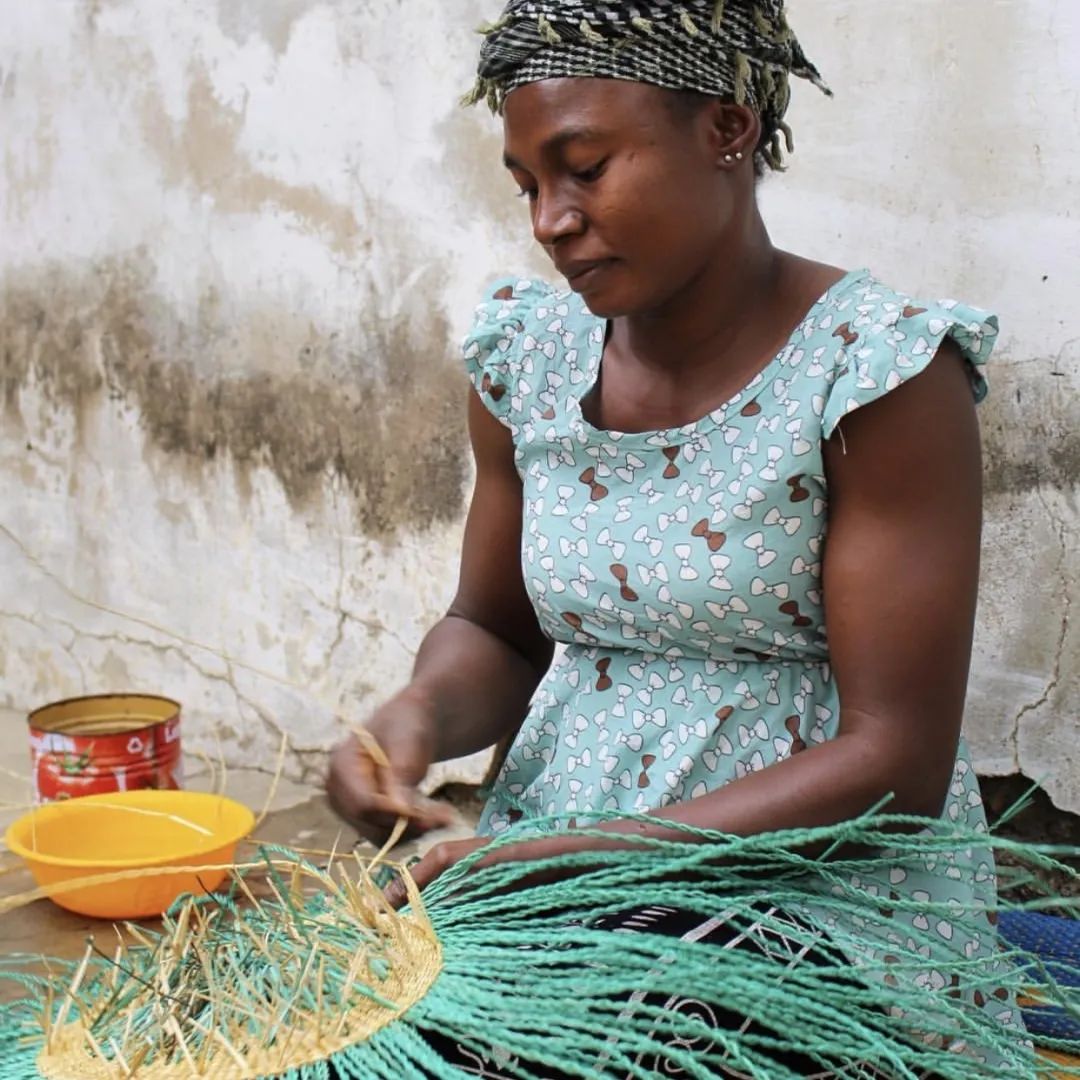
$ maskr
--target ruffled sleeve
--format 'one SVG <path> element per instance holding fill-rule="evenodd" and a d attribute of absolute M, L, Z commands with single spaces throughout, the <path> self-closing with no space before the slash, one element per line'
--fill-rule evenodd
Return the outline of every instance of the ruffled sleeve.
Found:
<path fill-rule="evenodd" d="M 523 342 L 536 305 L 551 293 L 551 287 L 543 283 L 507 278 L 492 283 L 485 291 L 485 297 L 476 309 L 474 324 L 462 343 L 462 354 L 470 380 L 487 409 L 502 423 L 513 431 L 517 429 L 520 419 L 517 415 L 519 398 L 518 389 L 522 378 Z"/>
<path fill-rule="evenodd" d="M 823 411 L 823 437 L 831 437 L 841 419 L 860 407 L 873 402 L 925 370 L 946 338 L 954 340 L 966 361 L 975 401 L 981 401 L 988 390 L 983 370 L 998 333 L 998 320 L 994 315 L 952 300 L 924 304 L 877 286 L 877 292 L 866 295 L 856 307 L 854 317 L 836 328 L 834 334 L 842 343 L 835 376 Z"/>

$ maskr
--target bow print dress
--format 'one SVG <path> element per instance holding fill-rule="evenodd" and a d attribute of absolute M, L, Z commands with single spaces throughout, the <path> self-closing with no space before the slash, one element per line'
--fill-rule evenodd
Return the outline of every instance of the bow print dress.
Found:
<path fill-rule="evenodd" d="M 736 396 L 698 421 L 673 429 L 630 434 L 594 429 L 579 404 L 597 380 L 606 327 L 576 294 L 533 281 L 503 280 L 492 287 L 462 348 L 468 372 L 485 405 L 511 432 L 524 498 L 521 564 L 527 590 L 544 633 L 566 646 L 537 690 L 481 819 L 481 832 L 498 833 L 520 817 L 603 809 L 642 811 L 701 795 L 836 736 L 841 705 L 829 662 L 820 580 L 830 502 L 822 448 L 845 415 L 894 389 L 923 370 L 947 336 L 955 340 L 967 362 L 976 399 L 986 392 L 981 370 L 998 332 L 995 317 L 955 302 L 923 303 L 891 290 L 866 271 L 849 272 L 814 303 L 781 351 Z M 871 898 L 970 902 L 995 895 L 994 868 L 989 851 L 970 851 L 918 864 L 883 868 L 881 880 L 861 883 Z M 944 813 L 949 820 L 985 829 L 981 797 L 965 745 L 961 744 Z M 960 940 L 946 919 L 937 928 L 945 952 L 991 950 L 993 931 Z M 898 911 L 880 947 L 907 940 L 916 913 Z M 927 957 L 926 985 L 947 987 L 952 979 L 946 966 Z M 1007 1022 L 1012 1002 L 985 1003 Z"/>

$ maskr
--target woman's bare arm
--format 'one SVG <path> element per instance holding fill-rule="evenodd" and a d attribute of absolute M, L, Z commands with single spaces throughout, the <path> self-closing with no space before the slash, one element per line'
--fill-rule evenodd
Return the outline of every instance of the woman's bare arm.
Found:
<path fill-rule="evenodd" d="M 664 826 L 664 820 L 742 835 L 836 823 L 864 813 L 891 794 L 888 812 L 936 816 L 941 812 L 953 771 L 966 688 L 977 590 L 981 520 L 981 474 L 979 436 L 969 381 L 956 346 L 947 342 L 926 371 L 878 401 L 851 414 L 825 450 L 831 507 L 823 574 L 829 642 L 840 701 L 839 735 L 707 794 L 654 812 L 655 822 L 616 819 L 600 826 L 613 840 L 563 833 L 506 847 L 492 857 L 501 860 L 544 858 L 561 853 L 622 845 L 620 833 L 684 840 L 686 835 Z M 427 881 L 472 848 L 468 845 L 439 845 L 418 869 Z"/>
<path fill-rule="evenodd" d="M 468 411 L 470 438 L 476 463 L 476 481 L 466 524 L 458 589 L 447 615 L 427 634 L 418 653 L 411 682 L 374 713 L 364 725 L 388 757 L 390 767 L 381 767 L 352 736 L 333 751 L 326 789 L 336 810 L 371 836 L 383 836 L 401 814 L 411 817 L 420 829 L 443 823 L 437 811 L 416 801 L 413 790 L 433 762 L 482 750 L 513 733 L 523 720 L 530 698 L 550 662 L 554 646 L 542 633 L 524 587 L 521 568 L 522 487 L 514 466 L 511 433 L 489 413 L 476 394 L 471 392 Z"/>
<path fill-rule="evenodd" d="M 417 658 L 412 685 L 431 699 L 437 715 L 438 759 L 458 756 L 491 746 L 522 720 L 531 694 L 551 662 L 553 643 L 542 634 L 524 586 L 521 567 L 522 488 L 513 460 L 513 447 L 509 431 L 488 412 L 476 394 L 469 394 L 469 429 L 478 474 L 466 524 L 458 590 L 446 617 L 426 636 Z"/>

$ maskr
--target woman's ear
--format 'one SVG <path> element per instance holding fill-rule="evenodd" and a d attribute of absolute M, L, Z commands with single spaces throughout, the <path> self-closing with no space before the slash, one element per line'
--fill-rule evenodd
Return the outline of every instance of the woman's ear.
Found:
<path fill-rule="evenodd" d="M 761 125 L 759 116 L 751 107 L 723 101 L 717 98 L 706 105 L 705 114 L 710 154 L 718 166 L 729 167 L 745 161 L 752 166 L 754 155 L 761 137 Z"/>

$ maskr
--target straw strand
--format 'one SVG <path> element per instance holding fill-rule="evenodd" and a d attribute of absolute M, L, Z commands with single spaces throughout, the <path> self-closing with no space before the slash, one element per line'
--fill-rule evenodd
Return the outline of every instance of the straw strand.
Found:
<path fill-rule="evenodd" d="M 776 1058 L 792 1048 L 840 1075 L 871 1075 L 870 1066 L 897 1078 L 932 1074 L 944 1080 L 986 1080 L 981 1054 L 994 1061 L 992 1075 L 1025 1076 L 1035 1072 L 1035 1056 L 1017 1029 L 999 1021 L 1018 992 L 1080 1016 L 1080 988 L 1066 987 L 1015 950 L 965 952 L 965 934 L 993 934 L 990 909 L 934 901 L 917 906 L 929 929 L 886 944 L 896 902 L 874 903 L 856 882 L 869 880 L 884 860 L 943 858 L 979 841 L 1037 870 L 1054 869 L 1080 884 L 1080 874 L 1062 860 L 1076 849 L 1024 844 L 933 821 L 879 813 L 834 826 L 739 838 L 684 826 L 678 840 L 636 839 L 624 849 L 582 853 L 530 864 L 480 862 L 508 844 L 567 824 L 560 818 L 529 822 L 454 866 L 421 894 L 401 867 L 411 907 L 395 912 L 372 880 L 372 860 L 340 861 L 328 871 L 277 847 L 237 872 L 233 895 L 186 899 L 167 915 L 160 932 L 145 927 L 116 957 L 95 951 L 42 977 L 13 962 L 11 975 L 28 987 L 25 1001 L 0 1010 L 0 1080 L 38 1076 L 80 1080 L 286 1077 L 290 1080 L 326 1080 L 330 1062 L 342 1077 L 388 1080 L 420 1075 L 446 1080 L 463 1075 L 433 1048 L 433 1036 L 459 1042 L 481 1056 L 500 1046 L 508 1075 L 523 1078 L 562 1073 L 606 1080 L 655 1077 L 650 1061 L 665 1061 L 693 1076 L 741 1075 L 772 1080 L 793 1076 Z M 596 918 L 624 910 L 631 902 L 675 906 L 729 923 L 762 948 L 734 949 L 648 934 L 618 934 L 595 928 Z M 688 987 L 711 1008 L 744 1016 L 752 1027 L 718 1030 L 661 1002 Z M 943 992 L 921 983 L 930 944 L 954 988 Z M 1080 899 L 1046 895 L 999 909 L 1052 907 L 1080 915 Z M 958 934 L 951 942 L 935 938 L 934 924 L 947 915 Z M 766 943 L 783 938 L 792 950 L 779 962 Z M 256 899 L 253 877 L 270 878 L 270 897 Z M 834 850 L 829 862 L 805 855 L 810 844 Z M 863 921 L 859 935 L 839 929 L 854 911 Z M 1027 869 L 1003 867 L 1006 885 L 1026 877 Z M 626 1005 L 643 984 L 660 997 Z M 560 879 L 537 884 L 537 870 L 557 869 Z M 584 833 L 617 815 L 595 814 Z"/>

